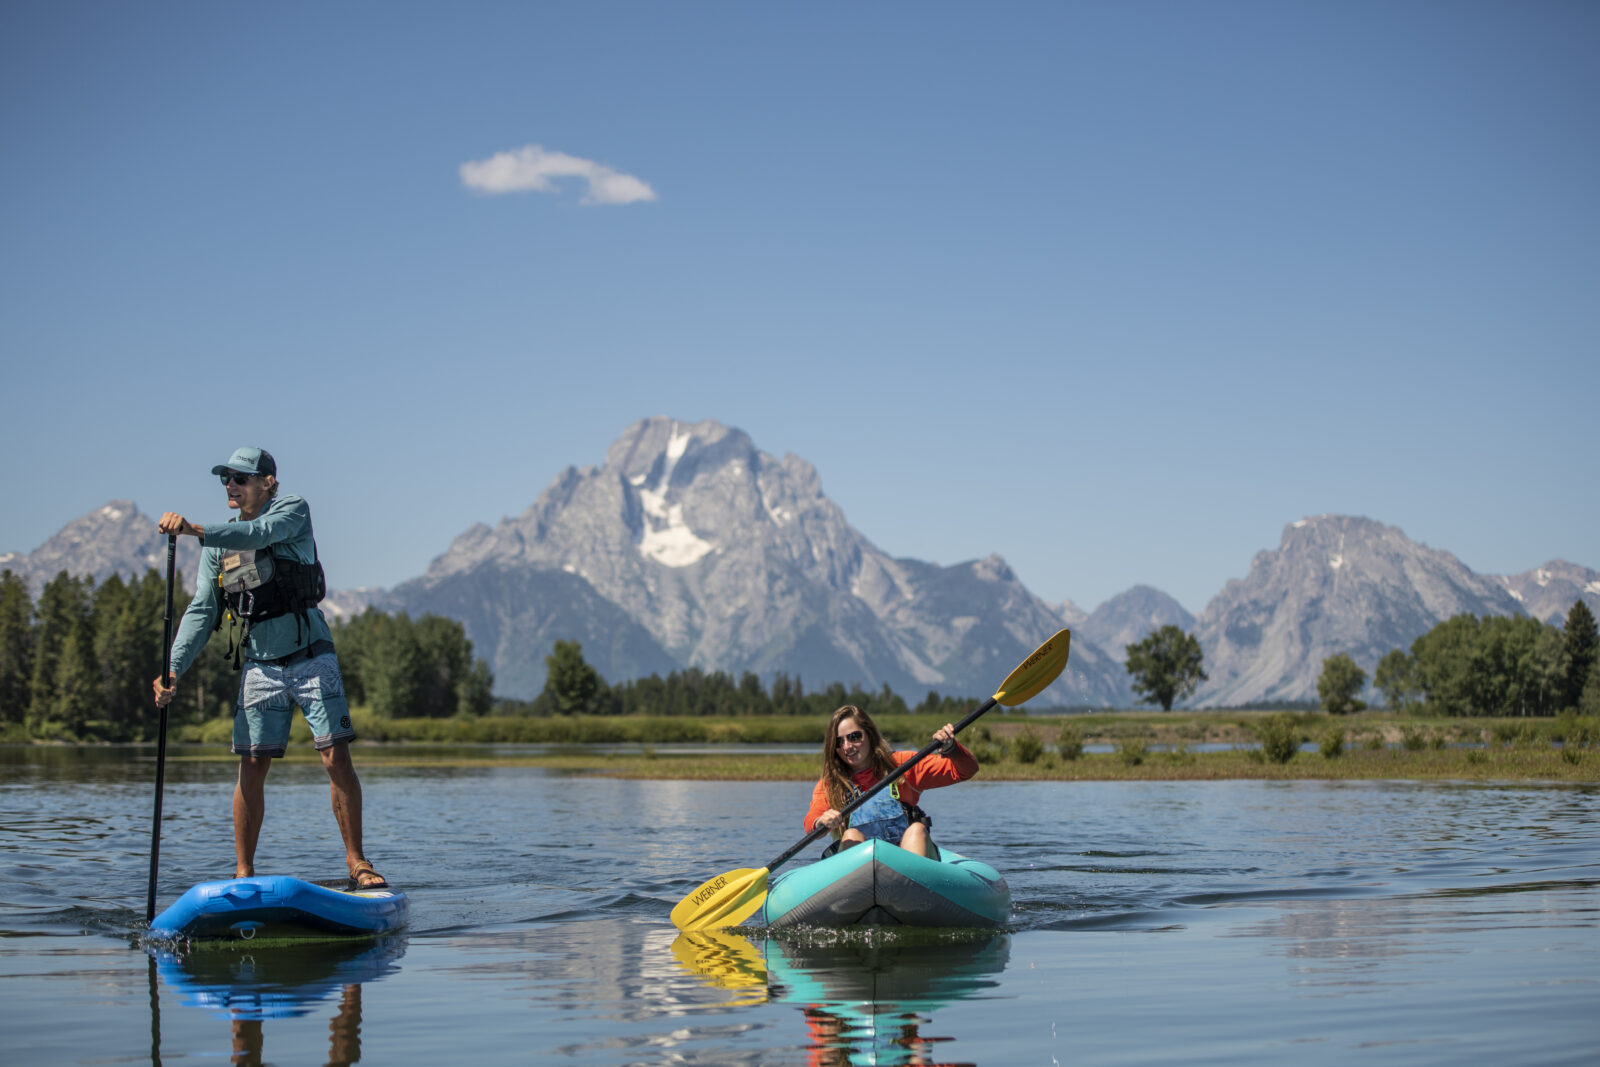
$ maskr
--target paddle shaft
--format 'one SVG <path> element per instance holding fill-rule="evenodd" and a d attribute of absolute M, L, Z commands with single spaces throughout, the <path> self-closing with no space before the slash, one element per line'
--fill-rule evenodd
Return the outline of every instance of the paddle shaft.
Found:
<path fill-rule="evenodd" d="M 942 747 L 937 741 L 930 741 L 910 759 L 902 763 L 867 791 L 862 793 L 840 810 L 839 819 L 847 819 L 849 815 L 882 790 L 904 775 L 919 762 Z M 829 832 L 830 826 L 817 825 L 809 834 L 766 865 L 765 869 L 769 872 L 792 858 L 810 844 Z M 991 697 L 960 720 L 954 727 L 954 733 L 958 734 L 970 724 L 998 704 L 995 697 Z"/>
<path fill-rule="evenodd" d="M 154 920 L 159 855 L 160 833 L 164 787 L 164 772 L 168 727 L 168 706 L 164 704 L 159 707 L 159 733 L 147 898 L 147 923 Z M 173 605 L 174 599 L 176 535 L 170 533 L 167 547 L 166 596 L 164 618 L 163 661 L 161 679 L 164 685 L 169 682 L 171 649 L 173 637 Z"/>

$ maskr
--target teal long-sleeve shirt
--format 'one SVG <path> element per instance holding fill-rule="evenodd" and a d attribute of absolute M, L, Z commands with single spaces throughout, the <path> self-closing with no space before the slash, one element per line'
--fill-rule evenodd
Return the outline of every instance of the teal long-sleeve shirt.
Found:
<path fill-rule="evenodd" d="M 276 555 L 289 557 L 303 563 L 312 563 L 316 556 L 309 506 L 301 496 L 283 495 L 273 499 L 255 520 L 233 519 L 227 522 L 201 525 L 203 548 L 196 581 L 196 594 L 184 614 L 172 647 L 171 670 L 180 678 L 203 649 L 215 629 L 222 606 L 217 579 L 223 554 L 232 550 L 271 548 Z M 249 660 L 271 660 L 286 656 L 318 640 L 331 640 L 331 633 L 319 609 L 309 611 L 309 627 L 292 614 L 253 623 L 242 655 Z"/>

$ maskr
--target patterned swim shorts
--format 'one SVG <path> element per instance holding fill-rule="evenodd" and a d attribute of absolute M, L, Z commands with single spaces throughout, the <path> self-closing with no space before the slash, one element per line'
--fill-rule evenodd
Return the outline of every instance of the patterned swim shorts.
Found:
<path fill-rule="evenodd" d="M 245 661 L 234 716 L 232 752 L 239 755 L 281 757 L 286 753 L 294 706 L 299 706 L 312 732 L 316 749 L 321 750 L 356 739 L 336 654 L 331 652 L 286 664 Z"/>

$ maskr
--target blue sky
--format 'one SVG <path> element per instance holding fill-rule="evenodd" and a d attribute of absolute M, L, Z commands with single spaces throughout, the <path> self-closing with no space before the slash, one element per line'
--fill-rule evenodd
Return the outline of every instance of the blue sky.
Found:
<path fill-rule="evenodd" d="M 309 497 L 334 586 L 391 585 L 417 574 L 467 525 L 521 512 L 564 466 L 596 464 L 626 425 L 653 414 L 737 425 L 768 453 L 804 456 L 854 525 L 887 552 L 949 564 L 998 551 L 1038 595 L 1091 607 L 1137 582 L 1162 587 L 1195 612 L 1294 519 L 1327 512 L 1369 515 L 1489 573 L 1517 573 L 1556 557 L 1600 567 L 1597 389 L 1600 378 L 1600 7 L 1591 3 L 671 4 L 101 4 L 12 2 L 0 7 L 0 333 L 6 416 L 0 423 L 0 550 L 31 550 L 67 522 L 116 497 L 201 517 L 225 514 L 208 468 L 243 442 L 271 448 L 288 487 Z"/>

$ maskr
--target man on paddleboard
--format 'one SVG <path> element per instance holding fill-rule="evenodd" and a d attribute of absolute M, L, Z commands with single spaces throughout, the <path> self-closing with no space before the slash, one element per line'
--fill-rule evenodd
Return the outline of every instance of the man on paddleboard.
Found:
<path fill-rule="evenodd" d="M 362 851 L 362 793 L 348 748 L 355 736 L 331 633 L 317 604 L 326 592 L 307 503 L 297 495 L 279 495 L 275 459 L 265 450 L 246 446 L 212 469 L 225 488 L 229 507 L 240 514 L 226 522 L 194 525 L 177 513 L 165 512 L 158 523 L 161 533 L 194 536 L 203 544 L 195 595 L 183 617 L 171 651 L 171 679 L 155 679 L 152 685 L 159 707 L 171 703 L 177 680 L 192 664 L 227 614 L 235 668 L 243 670 L 234 710 L 232 752 L 241 757 L 233 804 L 237 877 L 253 876 L 255 851 L 264 816 L 264 783 L 273 759 L 285 754 L 295 704 L 302 709 L 331 782 L 332 806 L 346 850 L 347 869 L 356 888 L 375 889 L 386 885 Z"/>
<path fill-rule="evenodd" d="M 943 746 L 941 752 L 923 759 L 901 778 L 850 814 L 848 828 L 837 825 L 842 809 L 917 753 L 892 751 L 869 715 L 854 705 L 846 705 L 833 712 L 822 748 L 823 775 L 816 785 L 804 825 L 808 834 L 817 824 L 833 827 L 835 842 L 823 854 L 828 855 L 871 838 L 882 839 L 922 856 L 937 858 L 939 853 L 930 836 L 931 820 L 917 805 L 922 790 L 954 784 L 971 778 L 979 769 L 978 759 L 955 739 L 954 724 L 945 724 L 932 737 Z"/>

